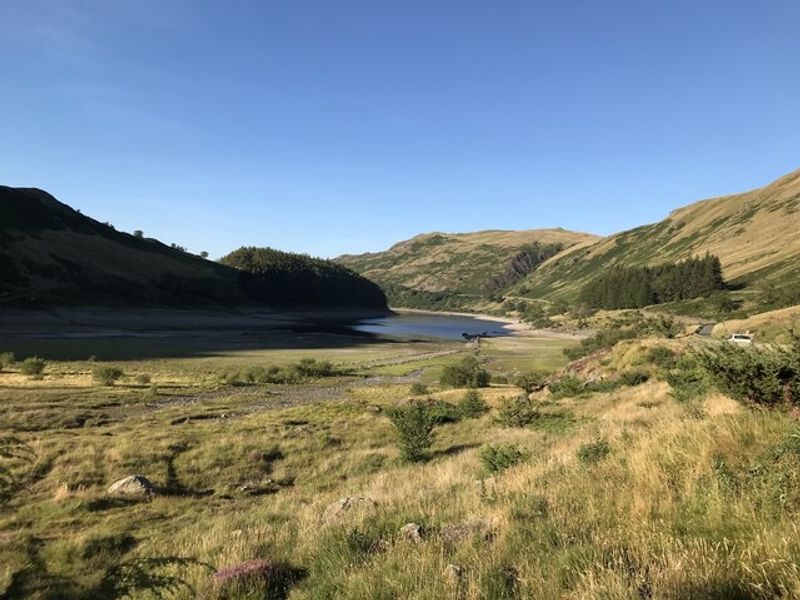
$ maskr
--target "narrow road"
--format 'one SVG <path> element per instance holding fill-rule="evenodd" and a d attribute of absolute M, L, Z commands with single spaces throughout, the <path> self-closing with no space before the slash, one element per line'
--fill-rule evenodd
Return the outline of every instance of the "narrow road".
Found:
<path fill-rule="evenodd" d="M 711 322 L 703 324 L 697 329 L 696 334 L 703 337 L 711 337 L 713 329 L 717 324 L 716 322 Z"/>

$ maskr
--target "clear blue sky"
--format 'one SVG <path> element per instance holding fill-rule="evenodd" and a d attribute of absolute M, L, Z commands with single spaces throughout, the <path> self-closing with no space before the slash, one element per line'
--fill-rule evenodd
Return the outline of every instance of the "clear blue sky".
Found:
<path fill-rule="evenodd" d="M 663 218 L 670 209 L 704 197 L 750 189 L 800 167 L 800 3 L 796 0 L 434 0 L 291 0 L 219 1 L 3 0 L 0 4 L 0 184 L 43 187 L 63 201 L 122 230 L 143 229 L 149 235 L 218 256 L 241 245 L 265 245 L 324 256 L 379 249 L 420 232 L 561 227 L 605 234 Z"/>

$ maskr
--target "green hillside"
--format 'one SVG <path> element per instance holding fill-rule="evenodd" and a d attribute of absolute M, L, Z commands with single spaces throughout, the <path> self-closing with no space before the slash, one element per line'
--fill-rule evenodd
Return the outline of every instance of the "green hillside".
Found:
<path fill-rule="evenodd" d="M 280 253 L 284 260 L 269 271 L 255 274 L 201 258 L 157 241 L 124 233 L 83 215 L 41 190 L 0 187 L 0 304 L 8 306 L 97 305 L 122 306 L 170 306 L 174 307 L 260 305 L 284 306 L 305 305 L 325 306 L 342 305 L 385 307 L 385 298 L 378 287 L 339 265 L 303 256 Z M 334 284 L 340 291 L 336 294 L 326 293 Z M 294 272 L 288 274 L 289 258 Z"/>
<path fill-rule="evenodd" d="M 474 307 L 533 272 L 545 261 L 569 248 L 583 247 L 597 240 L 596 236 L 557 229 L 522 231 L 500 231 L 494 230 L 463 234 L 429 233 L 401 242 L 382 252 L 342 256 L 335 260 L 383 286 L 392 305 L 422 308 L 463 308 Z"/>
<path fill-rule="evenodd" d="M 404 241 L 383 252 L 342 256 L 336 260 L 382 285 L 393 306 L 442 309 L 495 310 L 501 297 L 534 299 L 570 303 L 579 299 L 583 290 L 598 277 L 615 269 L 648 267 L 660 272 L 682 261 L 709 254 L 720 259 L 723 279 L 744 298 L 759 297 L 762 308 L 791 305 L 800 270 L 800 169 L 764 187 L 744 193 L 701 201 L 673 211 L 666 219 L 604 238 L 561 230 L 489 231 L 466 234 L 427 233 Z"/>
<path fill-rule="evenodd" d="M 720 258 L 725 279 L 735 287 L 778 286 L 796 285 L 800 276 L 800 169 L 764 187 L 744 193 L 704 200 L 673 211 L 665 220 L 610 236 L 590 246 L 570 249 L 546 263 L 513 289 L 510 293 L 527 297 L 571 300 L 576 298 L 581 288 L 604 270 L 619 266 L 654 266 L 710 253 Z"/>

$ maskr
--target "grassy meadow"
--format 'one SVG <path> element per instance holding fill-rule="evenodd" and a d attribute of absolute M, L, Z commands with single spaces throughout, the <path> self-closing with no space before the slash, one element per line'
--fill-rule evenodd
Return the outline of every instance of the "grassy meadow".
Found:
<path fill-rule="evenodd" d="M 525 427 L 506 427 L 496 420 L 503 400 L 518 395 L 514 376 L 531 369 L 554 371 L 566 365 L 562 350 L 576 341 L 521 336 L 483 341 L 478 356 L 499 383 L 479 391 L 490 410 L 477 418 L 456 419 L 437 425 L 430 460 L 412 465 L 401 460 L 387 412 L 410 397 L 414 382 L 426 383 L 429 397 L 457 404 L 467 390 L 438 388 L 438 375 L 476 347 L 454 342 L 379 343 L 349 347 L 217 351 L 214 355 L 117 361 L 125 375 L 111 387 L 99 384 L 91 374 L 103 361 L 48 361 L 42 380 L 21 374 L 19 362 L 0 373 L 0 420 L 3 432 L 17 437 L 28 448 L 3 464 L 9 466 L 15 482 L 0 507 L 0 598 L 354 598 L 358 599 L 527 598 L 555 599 L 712 598 L 800 598 L 800 435 L 795 416 L 749 409 L 715 392 L 693 401 L 677 401 L 650 357 L 660 341 L 625 340 L 610 353 L 584 361 L 582 368 L 610 376 L 632 367 L 648 373 L 647 382 L 569 395 L 533 392 L 539 417 Z M 332 361 L 339 375 L 275 384 L 247 383 L 237 376 L 251 367 L 290 364 L 307 357 Z M 140 499 L 108 495 L 107 489 L 116 479 L 141 473 L 157 486 L 157 494 Z M 522 460 L 491 475 L 480 459 L 486 447 L 513 446 L 521 451 Z M 344 497 L 367 498 L 348 511 L 331 514 L 329 506 Z M 420 525 L 417 537 L 400 532 L 408 522 Z M 686 341 L 662 342 L 680 354 Z"/>

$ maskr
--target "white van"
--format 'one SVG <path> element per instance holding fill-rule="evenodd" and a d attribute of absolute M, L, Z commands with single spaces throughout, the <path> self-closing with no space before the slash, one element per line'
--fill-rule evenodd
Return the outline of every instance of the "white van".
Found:
<path fill-rule="evenodd" d="M 752 336 L 750 334 L 738 333 L 734 333 L 727 338 L 727 341 L 733 343 L 743 345 L 747 345 L 752 344 L 753 340 Z"/>

